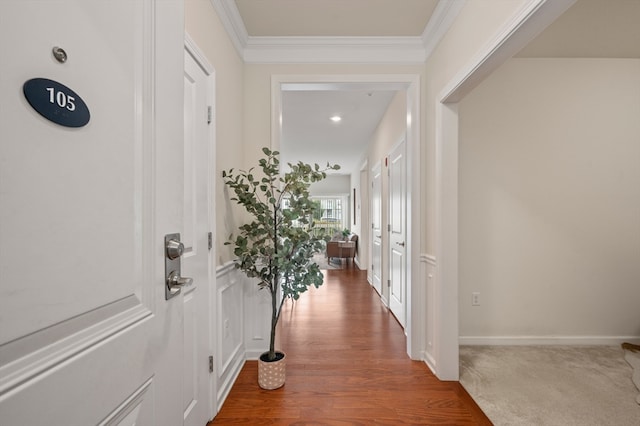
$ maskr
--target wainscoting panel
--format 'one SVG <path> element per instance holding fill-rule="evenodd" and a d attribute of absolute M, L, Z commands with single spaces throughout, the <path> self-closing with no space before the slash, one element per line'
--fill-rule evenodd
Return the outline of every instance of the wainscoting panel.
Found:
<path fill-rule="evenodd" d="M 244 299 L 246 316 L 245 333 L 246 358 L 252 360 L 257 360 L 260 355 L 269 349 L 270 326 L 271 314 L 271 302 L 270 293 L 266 290 L 260 290 L 255 280 L 247 280 L 245 283 L 245 295 Z"/>
<path fill-rule="evenodd" d="M 216 369 L 218 381 L 217 406 L 220 409 L 239 373 L 245 362 L 244 331 L 244 291 L 246 276 L 235 267 L 232 261 L 218 268 L 216 281 L 217 289 L 217 301 L 218 305 L 216 309 L 217 339 L 215 354 Z"/>
<path fill-rule="evenodd" d="M 432 371 L 436 372 L 436 358 L 435 349 L 436 345 L 435 338 L 435 311 L 436 309 L 435 290 L 436 257 L 424 254 L 420 256 L 421 262 L 421 271 L 426 281 L 426 311 L 425 315 L 426 323 L 426 331 L 425 352 L 424 357 L 425 361 Z"/>

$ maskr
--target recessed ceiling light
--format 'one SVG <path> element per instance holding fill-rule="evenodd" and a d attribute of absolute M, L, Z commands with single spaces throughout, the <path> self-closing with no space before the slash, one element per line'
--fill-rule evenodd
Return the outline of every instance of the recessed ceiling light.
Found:
<path fill-rule="evenodd" d="M 330 118 L 333 122 L 335 122 L 336 123 L 341 121 L 342 118 L 340 116 L 336 115 L 335 115 Z"/>

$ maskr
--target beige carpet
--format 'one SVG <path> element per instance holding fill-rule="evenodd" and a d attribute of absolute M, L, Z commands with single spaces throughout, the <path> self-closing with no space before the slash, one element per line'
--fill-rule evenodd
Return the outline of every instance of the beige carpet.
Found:
<path fill-rule="evenodd" d="M 633 368 L 624 360 L 624 351 L 618 346 L 460 346 L 460 382 L 495 425 L 514 425 L 601 426 L 605 425 L 626 426 L 640 426 L 640 406 L 636 402 L 638 391 L 632 381 Z"/>

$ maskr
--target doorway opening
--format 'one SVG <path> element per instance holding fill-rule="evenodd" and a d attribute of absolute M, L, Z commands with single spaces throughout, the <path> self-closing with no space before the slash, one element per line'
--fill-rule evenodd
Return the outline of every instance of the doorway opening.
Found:
<path fill-rule="evenodd" d="M 272 79 L 272 120 L 271 149 L 281 151 L 282 164 L 300 160 L 307 163 L 324 165 L 323 158 L 338 158 L 331 163 L 346 164 L 339 172 L 343 174 L 331 178 L 339 193 L 347 197 L 345 217 L 355 217 L 355 225 L 350 225 L 349 230 L 359 235 L 359 246 L 367 248 L 361 252 L 364 258 L 359 259 L 361 268 L 369 270 L 371 263 L 369 256 L 371 243 L 371 222 L 369 214 L 363 214 L 362 206 L 370 203 L 370 199 L 362 199 L 362 194 L 369 196 L 371 183 L 367 164 L 373 164 L 372 157 L 381 160 L 390 152 L 387 148 L 379 152 L 368 145 L 369 138 L 358 149 L 344 142 L 332 148 L 331 137 L 337 135 L 329 130 L 323 139 L 315 139 L 311 148 L 303 151 L 302 135 L 298 133 L 288 133 L 287 124 L 291 119 L 287 101 L 303 93 L 310 96 L 315 93 L 319 99 L 332 93 L 338 93 L 347 97 L 359 94 L 370 98 L 387 96 L 387 103 L 398 93 L 402 93 L 404 105 L 402 124 L 407 143 L 407 172 L 406 198 L 407 239 L 405 243 L 407 260 L 405 268 L 406 284 L 406 297 L 405 332 L 407 336 L 407 353 L 413 359 L 422 359 L 423 349 L 423 312 L 424 303 L 420 285 L 419 249 L 421 233 L 419 219 L 420 198 L 419 153 L 419 120 L 413 117 L 419 117 L 419 75 L 274 75 Z M 297 114 L 304 113 L 305 105 L 295 105 L 293 109 Z M 386 111 L 388 104 L 383 107 L 376 120 L 375 130 L 380 119 Z M 314 120 L 330 120 L 329 114 L 310 118 Z M 389 142 L 389 148 L 398 142 L 395 138 Z M 308 125 L 306 132 L 312 132 Z M 388 256 L 388 249 L 383 254 Z"/>

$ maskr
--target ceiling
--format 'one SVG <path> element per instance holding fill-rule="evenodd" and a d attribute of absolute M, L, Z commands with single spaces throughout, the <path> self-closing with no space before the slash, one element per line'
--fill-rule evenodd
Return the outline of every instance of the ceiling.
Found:
<path fill-rule="evenodd" d="M 249 36 L 258 37 L 310 37 L 382 37 L 421 36 L 439 0 L 267 0 L 234 0 Z"/>
<path fill-rule="evenodd" d="M 579 0 L 536 38 L 516 56 L 521 57 L 618 58 L 640 58 L 640 0 Z"/>
<path fill-rule="evenodd" d="M 305 43 L 306 50 L 302 49 L 298 53 L 302 61 L 307 50 L 311 52 L 308 63 L 323 52 L 312 50 L 319 44 L 334 49 L 356 40 L 364 46 L 383 42 L 390 45 L 396 40 L 406 46 L 419 39 L 423 54 L 428 55 L 455 17 L 457 10 L 450 11 L 454 16 L 446 16 L 447 9 L 464 3 L 449 0 L 211 0 L 225 6 L 226 12 L 233 17 L 235 32 L 245 41 L 235 46 L 249 50 L 260 43 L 285 44 Z M 283 114 L 282 160 L 324 164 L 328 162 L 341 164 L 343 173 L 356 170 L 372 134 L 397 89 L 352 85 L 336 86 L 330 87 L 294 87 L 283 92 L 282 101 Z M 640 58 L 640 0 L 580 0 L 519 53 L 517 57 L 607 57 Z M 328 118 L 335 113 L 343 114 L 343 120 L 338 124 L 331 122 Z"/>
<path fill-rule="evenodd" d="M 395 90 L 375 90 L 353 84 L 349 87 L 326 90 L 286 90 L 282 92 L 282 115 L 281 158 L 284 163 L 301 161 L 312 164 L 317 163 L 323 166 L 328 163 L 341 165 L 341 170 L 335 174 L 349 174 L 359 168 L 371 137 L 395 93 Z M 332 122 L 330 117 L 338 114 L 342 119 L 339 123 Z"/>

